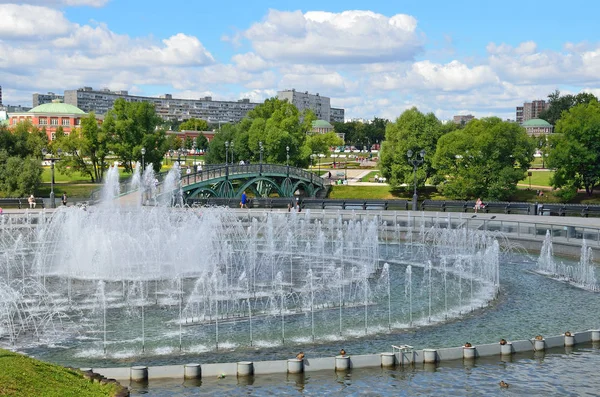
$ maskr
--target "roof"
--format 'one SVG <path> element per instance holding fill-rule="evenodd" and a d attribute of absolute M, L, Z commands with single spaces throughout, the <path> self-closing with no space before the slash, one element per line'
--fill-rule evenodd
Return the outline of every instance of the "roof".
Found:
<path fill-rule="evenodd" d="M 335 128 L 330 123 L 324 120 L 316 120 L 312 122 L 312 128 Z"/>
<path fill-rule="evenodd" d="M 29 110 L 29 113 L 38 113 L 61 114 L 80 114 L 85 115 L 86 113 L 82 110 L 73 105 L 62 103 L 46 103 L 33 108 L 33 109 Z"/>
<path fill-rule="evenodd" d="M 552 125 L 546 121 L 542 119 L 530 119 L 522 124 L 524 128 L 525 127 L 552 127 Z"/>

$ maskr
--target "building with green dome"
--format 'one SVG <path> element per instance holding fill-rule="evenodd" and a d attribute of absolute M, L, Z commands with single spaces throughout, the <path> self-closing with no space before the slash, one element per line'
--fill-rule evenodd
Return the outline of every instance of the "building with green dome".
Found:
<path fill-rule="evenodd" d="M 63 103 L 58 100 L 56 100 L 51 103 L 47 103 L 37 106 L 26 112 L 9 113 L 9 123 L 10 127 L 14 127 L 20 122 L 28 120 L 34 125 L 41 129 L 45 129 L 49 140 L 54 140 L 56 131 L 60 126 L 67 136 L 72 130 L 79 127 L 81 123 L 81 119 L 87 116 L 85 112 L 73 105 Z M 98 118 L 99 125 L 102 120 Z"/>
<path fill-rule="evenodd" d="M 545 120 L 536 118 L 537 119 L 532 119 L 525 121 L 522 125 L 526 130 L 527 133 L 531 136 L 549 135 L 553 133 L 553 126 Z"/>

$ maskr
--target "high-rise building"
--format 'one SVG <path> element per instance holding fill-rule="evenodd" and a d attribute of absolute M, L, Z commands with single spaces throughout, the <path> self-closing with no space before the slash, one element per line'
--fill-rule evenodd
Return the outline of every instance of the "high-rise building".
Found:
<path fill-rule="evenodd" d="M 292 89 L 290 90 L 278 91 L 277 96 L 279 100 L 286 100 L 296 106 L 300 112 L 310 108 L 319 120 L 324 120 L 328 122 L 340 121 L 344 122 L 344 109 L 340 109 L 338 108 L 332 109 L 330 103 L 330 98 L 322 96 L 318 93 L 314 95 L 307 92 L 309 91 L 301 92 Z"/>
<path fill-rule="evenodd" d="M 330 121 L 331 123 L 335 122 L 344 123 L 345 119 L 345 110 L 341 108 L 330 108 L 331 112 Z"/>
<path fill-rule="evenodd" d="M 47 94 L 43 94 L 35 93 L 32 96 L 32 103 L 33 107 L 36 107 L 40 105 L 48 103 L 52 103 L 57 100 L 64 102 L 64 97 L 63 95 L 59 95 L 52 92 L 48 92 Z"/>
<path fill-rule="evenodd" d="M 259 103 L 251 103 L 248 98 L 235 101 L 213 101 L 211 96 L 198 99 L 181 99 L 173 98 L 171 94 L 165 94 L 158 97 L 150 97 L 129 95 L 127 91 L 112 91 L 108 89 L 95 90 L 91 87 L 84 87 L 74 90 L 65 90 L 64 102 L 80 108 L 86 113 L 93 112 L 99 115 L 106 114 L 113 106 L 117 99 L 122 98 L 128 102 L 149 102 L 155 105 L 156 113 L 164 119 L 182 121 L 192 118 L 204 119 L 209 123 L 224 123 L 237 122 L 244 118 L 248 112 L 256 107 Z"/>
<path fill-rule="evenodd" d="M 469 114 L 470 115 L 456 115 L 453 117 L 453 121 L 455 124 L 464 125 L 475 118 L 474 116 Z"/>
<path fill-rule="evenodd" d="M 521 106 L 516 106 L 516 123 L 522 124 L 527 121 L 533 119 L 537 119 L 541 113 L 549 107 L 549 104 L 544 100 L 535 100 L 531 102 L 526 102 Z"/>

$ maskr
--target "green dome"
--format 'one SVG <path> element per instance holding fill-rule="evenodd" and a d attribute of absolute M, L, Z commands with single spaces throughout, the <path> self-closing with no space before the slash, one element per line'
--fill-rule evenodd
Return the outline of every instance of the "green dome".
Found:
<path fill-rule="evenodd" d="M 61 114 L 80 114 L 85 115 L 86 113 L 80 109 L 75 106 L 69 104 L 61 103 L 47 103 L 38 106 L 30 110 L 29 109 L 29 113 L 38 113 Z"/>
<path fill-rule="evenodd" d="M 328 122 L 324 120 L 316 120 L 312 122 L 312 128 L 333 128 L 333 126 Z"/>
<path fill-rule="evenodd" d="M 524 128 L 525 127 L 551 127 L 552 125 L 546 121 L 542 119 L 530 119 L 522 124 Z"/>

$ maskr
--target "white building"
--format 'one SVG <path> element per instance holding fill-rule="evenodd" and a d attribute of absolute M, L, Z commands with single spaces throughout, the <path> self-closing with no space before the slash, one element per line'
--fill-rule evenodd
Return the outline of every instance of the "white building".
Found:
<path fill-rule="evenodd" d="M 331 108 L 329 97 L 322 96 L 318 93 L 314 95 L 307 92 L 309 91 L 301 92 L 291 89 L 292 90 L 277 91 L 277 98 L 281 100 L 286 100 L 296 106 L 301 113 L 307 109 L 311 109 L 318 119 L 330 122 L 344 122 L 344 109 L 338 108 Z"/>
<path fill-rule="evenodd" d="M 213 101 L 211 97 L 207 97 L 196 99 L 181 99 L 173 98 L 171 94 L 165 94 L 158 97 L 150 97 L 129 95 L 127 91 L 112 91 L 108 89 L 96 90 L 90 87 L 84 87 L 76 90 L 65 90 L 64 101 L 79 108 L 88 113 L 92 111 L 100 115 L 106 114 L 113 106 L 115 101 L 119 98 L 123 98 L 126 102 L 149 102 L 155 105 L 156 113 L 164 119 L 182 121 L 192 118 L 204 119 L 209 123 L 222 123 L 237 122 L 244 118 L 248 112 L 256 107 L 259 103 L 251 103 L 248 98 L 235 101 Z"/>

